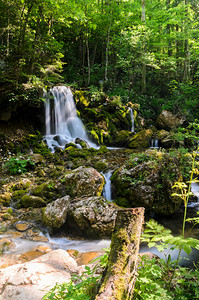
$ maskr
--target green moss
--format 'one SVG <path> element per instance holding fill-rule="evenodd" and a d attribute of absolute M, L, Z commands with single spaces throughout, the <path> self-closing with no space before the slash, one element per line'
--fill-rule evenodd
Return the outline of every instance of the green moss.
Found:
<path fill-rule="evenodd" d="M 14 201 L 17 201 L 21 199 L 27 192 L 27 190 L 16 190 L 18 191 L 14 191 L 13 196 L 14 197 L 12 197 Z"/>
<path fill-rule="evenodd" d="M 143 130 L 134 135 L 132 138 L 130 138 L 128 145 L 129 148 L 134 148 L 132 149 L 139 148 L 147 148 L 149 147 L 149 143 L 153 134 L 153 131 L 150 129 L 146 129 L 148 130 Z"/>
<path fill-rule="evenodd" d="M 75 91 L 74 96 L 75 99 L 78 106 L 83 107 L 87 107 L 89 105 L 89 101 L 87 97 L 86 96 L 85 92 L 83 91 Z"/>
<path fill-rule="evenodd" d="M 101 172 L 108 168 L 108 166 L 107 162 L 101 161 L 96 161 L 98 162 L 94 163 L 93 167 L 98 171 Z"/>
<path fill-rule="evenodd" d="M 106 146 L 101 146 L 98 151 L 98 153 L 102 154 L 105 153 L 109 152 L 109 151 Z"/>
<path fill-rule="evenodd" d="M 39 207 L 43 207 L 46 206 L 46 202 L 40 197 L 30 195 L 26 195 L 24 196 L 23 196 L 20 202 L 21 202 L 22 206 L 26 208 L 31 207 L 35 207 L 35 208 Z"/>
<path fill-rule="evenodd" d="M 125 208 L 130 207 L 130 205 L 127 199 L 123 197 L 119 197 L 114 200 L 114 201 L 118 206 L 123 207 L 127 207 Z"/>
<path fill-rule="evenodd" d="M 100 140 L 96 130 L 93 128 L 90 132 L 90 134 L 94 140 L 98 143 L 100 143 Z"/>

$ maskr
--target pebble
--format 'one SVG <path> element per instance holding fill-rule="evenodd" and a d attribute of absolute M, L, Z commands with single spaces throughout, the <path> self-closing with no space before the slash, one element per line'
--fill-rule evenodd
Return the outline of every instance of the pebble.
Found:
<path fill-rule="evenodd" d="M 30 228 L 30 225 L 27 223 L 17 223 L 15 226 L 17 230 L 21 232 L 25 231 Z"/>

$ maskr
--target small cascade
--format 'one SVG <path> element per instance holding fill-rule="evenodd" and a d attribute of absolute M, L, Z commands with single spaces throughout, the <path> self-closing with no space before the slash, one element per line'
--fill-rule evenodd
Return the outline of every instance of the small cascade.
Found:
<path fill-rule="evenodd" d="M 109 170 L 108 172 L 104 173 L 101 174 L 103 175 L 105 179 L 105 183 L 103 191 L 103 195 L 108 201 L 112 201 L 112 195 L 111 186 L 111 182 L 110 177 L 111 179 L 112 173 L 114 171 Z"/>
<path fill-rule="evenodd" d="M 191 185 L 191 190 L 193 194 L 197 197 L 197 201 L 192 202 L 188 202 L 188 207 L 196 209 L 198 212 L 199 210 L 199 184 L 196 182 L 192 182 Z"/>
<path fill-rule="evenodd" d="M 150 144 L 150 148 L 159 148 L 158 143 L 158 139 L 151 139 Z"/>
<path fill-rule="evenodd" d="M 134 132 L 135 131 L 134 118 L 133 110 L 134 109 L 130 108 L 130 112 L 131 122 L 132 123 L 131 128 L 131 132 Z"/>
<path fill-rule="evenodd" d="M 65 86 L 56 86 L 51 89 L 49 93 L 45 93 L 44 96 L 46 98 L 45 107 L 45 117 L 46 133 L 44 137 L 49 148 L 54 152 L 54 148 L 57 147 L 64 149 L 66 144 L 71 142 L 75 143 L 75 139 L 78 138 L 85 141 L 92 147 L 96 148 L 97 146 L 89 140 L 89 139 L 83 124 L 79 117 L 77 115 L 76 107 L 71 90 Z"/>

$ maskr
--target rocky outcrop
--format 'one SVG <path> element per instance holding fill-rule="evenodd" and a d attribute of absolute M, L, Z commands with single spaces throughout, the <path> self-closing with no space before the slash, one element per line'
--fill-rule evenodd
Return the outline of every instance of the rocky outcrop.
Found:
<path fill-rule="evenodd" d="M 172 112 L 165 110 L 164 109 L 158 117 L 156 123 L 159 128 L 167 130 L 171 130 L 172 129 L 180 126 L 184 123 L 185 119 L 184 117 L 179 117 L 175 115 Z"/>
<path fill-rule="evenodd" d="M 176 181 L 182 180 L 182 175 L 178 158 L 165 153 L 160 153 L 151 150 L 146 153 L 141 155 L 120 168 L 113 174 L 112 180 L 112 184 L 116 187 L 115 190 L 116 203 L 122 206 L 133 207 L 143 206 L 147 209 L 159 214 L 168 215 L 173 213 L 178 209 L 181 204 L 181 198 L 172 196 L 173 191 L 172 187 Z"/>
<path fill-rule="evenodd" d="M 93 168 L 89 167 L 84 167 L 82 166 L 74 170 L 67 172 L 65 176 L 65 181 L 66 193 L 72 197 L 91 196 L 99 196 L 101 195 L 104 183 L 104 178 L 98 171 Z"/>
<path fill-rule="evenodd" d="M 78 269 L 77 264 L 75 261 L 66 251 L 59 249 L 50 252 L 36 259 L 26 263 L 14 265 L 0 270 L 0 299 L 30 300 L 40 300 L 50 289 L 54 287 L 56 283 L 60 284 L 65 282 L 69 282 L 71 277 L 71 273 L 78 273 Z"/>

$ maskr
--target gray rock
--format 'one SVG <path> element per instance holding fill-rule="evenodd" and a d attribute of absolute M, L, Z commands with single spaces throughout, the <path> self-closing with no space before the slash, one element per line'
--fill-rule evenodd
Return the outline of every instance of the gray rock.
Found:
<path fill-rule="evenodd" d="M 184 117 L 179 117 L 175 115 L 172 112 L 165 110 L 164 109 L 158 117 L 156 122 L 158 127 L 162 129 L 169 130 L 180 126 L 184 123 L 185 119 Z"/>
<path fill-rule="evenodd" d="M 77 264 L 75 261 L 66 251 L 60 249 L 53 251 L 27 263 L 14 265 L 0 270 L 0 300 L 40 300 L 50 289 L 54 287 L 56 283 L 60 284 L 69 281 L 71 277 L 71 273 L 78 272 Z"/>
<path fill-rule="evenodd" d="M 43 223 L 48 226 L 55 228 L 59 228 L 65 223 L 67 214 L 67 210 L 69 209 L 70 203 L 70 195 L 69 197 L 68 195 L 64 197 L 56 200 L 46 206 L 43 211 Z"/>
<path fill-rule="evenodd" d="M 84 167 L 82 166 L 72 171 L 66 173 L 65 178 L 65 182 L 67 194 L 68 194 L 72 197 L 96 196 L 100 196 L 102 192 L 104 183 L 104 178 L 98 171 L 91 167 Z"/>
<path fill-rule="evenodd" d="M 67 228 L 69 227 L 85 236 L 92 238 L 106 237 L 110 237 L 112 233 L 114 226 L 118 208 L 115 204 L 109 202 L 103 197 L 94 196 L 96 197 L 75 198 L 73 201 L 72 199 L 67 216 L 66 222 Z"/>

